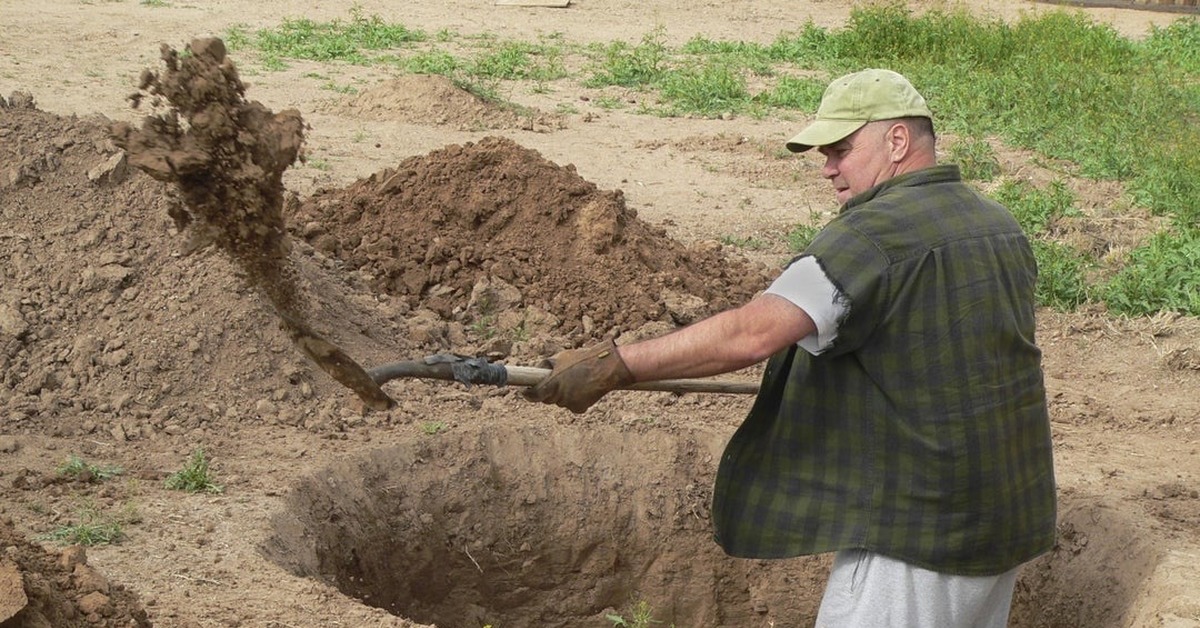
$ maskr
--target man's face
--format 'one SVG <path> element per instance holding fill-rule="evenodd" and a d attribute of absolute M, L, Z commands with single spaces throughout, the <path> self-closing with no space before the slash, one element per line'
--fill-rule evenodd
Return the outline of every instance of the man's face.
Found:
<path fill-rule="evenodd" d="M 896 168 L 890 157 L 889 145 L 886 138 L 890 124 L 869 123 L 838 143 L 818 147 L 819 151 L 826 159 L 821 175 L 830 180 L 834 187 L 838 204 L 843 205 L 854 196 L 893 176 Z"/>

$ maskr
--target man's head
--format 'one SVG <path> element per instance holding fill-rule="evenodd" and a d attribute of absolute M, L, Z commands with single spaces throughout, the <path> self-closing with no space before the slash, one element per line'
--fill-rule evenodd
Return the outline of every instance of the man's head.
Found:
<path fill-rule="evenodd" d="M 869 69 L 835 79 L 826 90 L 814 121 L 785 145 L 792 152 L 804 152 L 816 146 L 827 159 L 822 174 L 834 184 L 839 203 L 844 203 L 853 196 L 893 176 L 936 164 L 932 116 L 924 99 L 904 76 L 888 70 Z"/>

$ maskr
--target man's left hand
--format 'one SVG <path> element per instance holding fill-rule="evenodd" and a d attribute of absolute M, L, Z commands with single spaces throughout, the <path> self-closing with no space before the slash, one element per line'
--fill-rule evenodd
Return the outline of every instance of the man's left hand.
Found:
<path fill-rule="evenodd" d="M 611 390 L 634 383 L 635 379 L 622 359 L 614 342 L 611 340 L 589 348 L 563 351 L 556 354 L 543 363 L 543 367 L 554 369 L 547 377 L 524 392 L 525 399 L 533 401 L 557 405 L 578 414 L 585 411 Z"/>

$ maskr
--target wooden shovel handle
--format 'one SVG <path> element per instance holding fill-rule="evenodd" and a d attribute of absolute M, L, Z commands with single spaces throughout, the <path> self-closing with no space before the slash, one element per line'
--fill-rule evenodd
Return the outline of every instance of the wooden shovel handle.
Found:
<path fill-rule="evenodd" d="M 455 360 L 447 356 L 432 356 L 423 361 L 405 361 L 388 364 L 370 369 L 368 374 L 374 382 L 380 385 L 391 380 L 402 378 L 420 378 L 462 382 L 468 385 L 483 384 L 530 386 L 537 384 L 551 373 L 551 369 L 485 363 L 481 360 Z M 703 379 L 675 379 L 637 383 L 623 388 L 630 390 L 657 391 L 684 393 L 706 393 L 757 394 L 759 386 L 756 382 L 739 382 Z M 470 367 L 465 374 L 461 367 L 468 361 Z"/>
<path fill-rule="evenodd" d="M 711 393 L 756 394 L 760 388 L 757 382 L 742 382 L 700 379 L 672 379 L 636 383 L 622 388 L 628 390 L 657 391 L 684 393 Z M 531 386 L 537 384 L 548 375 L 552 370 L 532 367 L 506 366 L 509 384 Z"/>

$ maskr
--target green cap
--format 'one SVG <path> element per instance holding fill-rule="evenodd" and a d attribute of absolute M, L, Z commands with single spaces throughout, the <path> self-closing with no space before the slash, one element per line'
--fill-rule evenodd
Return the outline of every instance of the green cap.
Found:
<path fill-rule="evenodd" d="M 833 144 L 847 137 L 869 122 L 909 117 L 933 117 L 924 99 L 906 78 L 895 72 L 883 69 L 868 69 L 835 79 L 825 91 L 814 121 L 786 144 L 786 148 L 793 152 L 804 152 L 816 146 Z"/>

